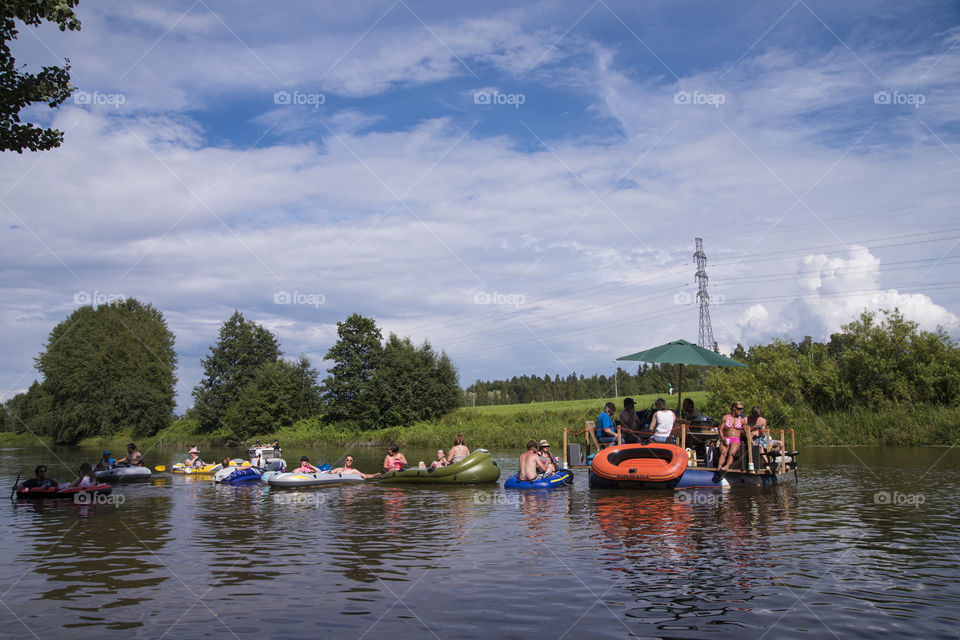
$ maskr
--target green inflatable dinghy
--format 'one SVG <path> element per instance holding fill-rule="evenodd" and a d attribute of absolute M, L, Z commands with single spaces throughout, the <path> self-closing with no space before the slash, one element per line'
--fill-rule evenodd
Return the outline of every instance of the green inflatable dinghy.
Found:
<path fill-rule="evenodd" d="M 391 471 L 382 474 L 378 480 L 382 483 L 413 483 L 436 484 L 472 484 L 496 482 L 500 475 L 500 467 L 492 460 L 488 450 L 478 449 L 462 460 L 447 466 L 431 470 L 425 469 L 413 468 L 401 471 Z"/>

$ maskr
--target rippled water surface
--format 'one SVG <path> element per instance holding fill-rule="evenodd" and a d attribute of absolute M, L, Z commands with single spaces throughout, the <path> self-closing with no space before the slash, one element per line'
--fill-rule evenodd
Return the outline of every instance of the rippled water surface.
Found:
<path fill-rule="evenodd" d="M 205 480 L 155 473 L 151 482 L 115 486 L 124 504 L 8 503 L 0 509 L 5 561 L 0 566 L 0 636 L 86 638 L 118 637 L 319 638 L 409 637 L 466 638 L 698 637 L 957 636 L 960 628 L 960 509 L 960 450 L 936 449 L 805 449 L 798 483 L 768 489 L 740 487 L 728 492 L 671 493 L 590 490 L 585 471 L 577 471 L 574 487 L 543 493 L 505 491 L 501 482 L 515 471 L 517 451 L 494 452 L 503 470 L 500 486 L 442 487 L 359 485 L 302 490 L 217 486 Z M 30 473 L 39 462 L 50 464 L 50 476 L 63 480 L 73 476 L 56 458 L 73 468 L 99 457 L 92 450 L 0 449 L 0 481 L 11 487 L 18 472 Z M 339 462 L 343 450 L 288 452 L 288 460 L 307 452 L 313 460 Z M 381 452 L 357 452 L 358 467 L 372 472 L 380 464 Z M 151 452 L 150 464 L 171 464 L 175 454 Z M 432 459 L 434 451 L 406 451 L 409 460 Z"/>

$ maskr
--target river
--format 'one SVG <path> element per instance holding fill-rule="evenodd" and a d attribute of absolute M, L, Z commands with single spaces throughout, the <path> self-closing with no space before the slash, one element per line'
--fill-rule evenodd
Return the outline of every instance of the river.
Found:
<path fill-rule="evenodd" d="M 914 636 L 956 638 L 960 629 L 960 450 L 943 448 L 887 449 L 858 447 L 804 449 L 797 484 L 688 493 L 591 490 L 585 470 L 577 471 L 574 486 L 547 493 L 504 491 L 502 481 L 516 470 L 517 451 L 493 451 L 503 470 L 499 485 L 460 487 L 381 486 L 377 483 L 297 491 L 213 485 L 212 481 L 155 473 L 150 482 L 116 486 L 111 501 L 100 504 L 10 501 L 0 511 L 5 560 L 0 567 L 0 636 L 23 638 L 325 638 L 572 638 L 699 637 L 778 638 Z M 96 461 L 99 452 L 70 448 L 0 449 L 0 482 L 11 488 L 18 471 L 31 475 L 34 465 L 46 462 L 54 479 L 71 479 L 81 460 Z M 288 462 L 306 452 L 315 461 L 339 462 L 344 450 L 286 451 Z M 359 450 L 356 467 L 371 472 L 378 468 L 384 452 Z M 171 464 L 183 455 L 148 451 L 148 464 Z M 409 460 L 432 460 L 435 451 L 405 451 Z M 204 452 L 209 460 L 240 452 Z"/>

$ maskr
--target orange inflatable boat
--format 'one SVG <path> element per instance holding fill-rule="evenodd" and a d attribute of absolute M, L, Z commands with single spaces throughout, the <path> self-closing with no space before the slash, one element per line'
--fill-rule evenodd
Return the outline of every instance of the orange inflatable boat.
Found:
<path fill-rule="evenodd" d="M 662 483 L 664 487 L 671 487 L 687 470 L 688 458 L 685 450 L 675 445 L 654 443 L 649 445 L 635 444 L 612 446 L 600 451 L 594 456 L 591 467 L 591 474 L 599 479 L 616 483 L 622 486 L 626 483 L 634 482 L 650 485 L 654 485 Z"/>

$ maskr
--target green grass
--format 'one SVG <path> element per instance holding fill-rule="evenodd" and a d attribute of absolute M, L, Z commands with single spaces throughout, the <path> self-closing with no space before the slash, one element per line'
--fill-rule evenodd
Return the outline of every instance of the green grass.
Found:
<path fill-rule="evenodd" d="M 322 446 L 383 446 L 390 443 L 413 447 L 448 447 L 457 433 L 463 434 L 469 447 L 508 448 L 523 447 L 527 440 L 546 438 L 558 444 L 562 441 L 563 428 L 581 430 L 586 422 L 595 420 L 606 400 L 613 401 L 621 409 L 622 399 L 601 399 L 460 408 L 436 422 L 421 422 L 409 426 L 367 430 L 337 425 L 325 425 L 318 419 L 304 420 L 271 433 L 257 434 L 263 442 L 277 437 L 283 446 L 305 447 Z M 770 425 L 774 430 L 782 426 L 796 430 L 796 445 L 960 445 L 960 407 L 939 407 L 910 405 L 875 411 L 859 409 L 818 414 L 796 410 L 794 425 Z M 182 448 L 194 444 L 204 447 L 222 446 L 230 442 L 228 431 L 200 435 L 196 421 L 178 420 L 153 437 L 136 439 L 125 433 L 84 440 L 80 445 L 121 450 L 132 439 L 142 448 Z M 39 444 L 37 438 L 28 434 L 0 433 L 0 446 L 27 446 Z M 640 408 L 648 407 L 657 395 L 633 396 Z M 705 404 L 707 392 L 693 392 L 683 397 L 692 397 L 698 406 Z M 676 398 L 665 398 L 672 405 Z"/>

